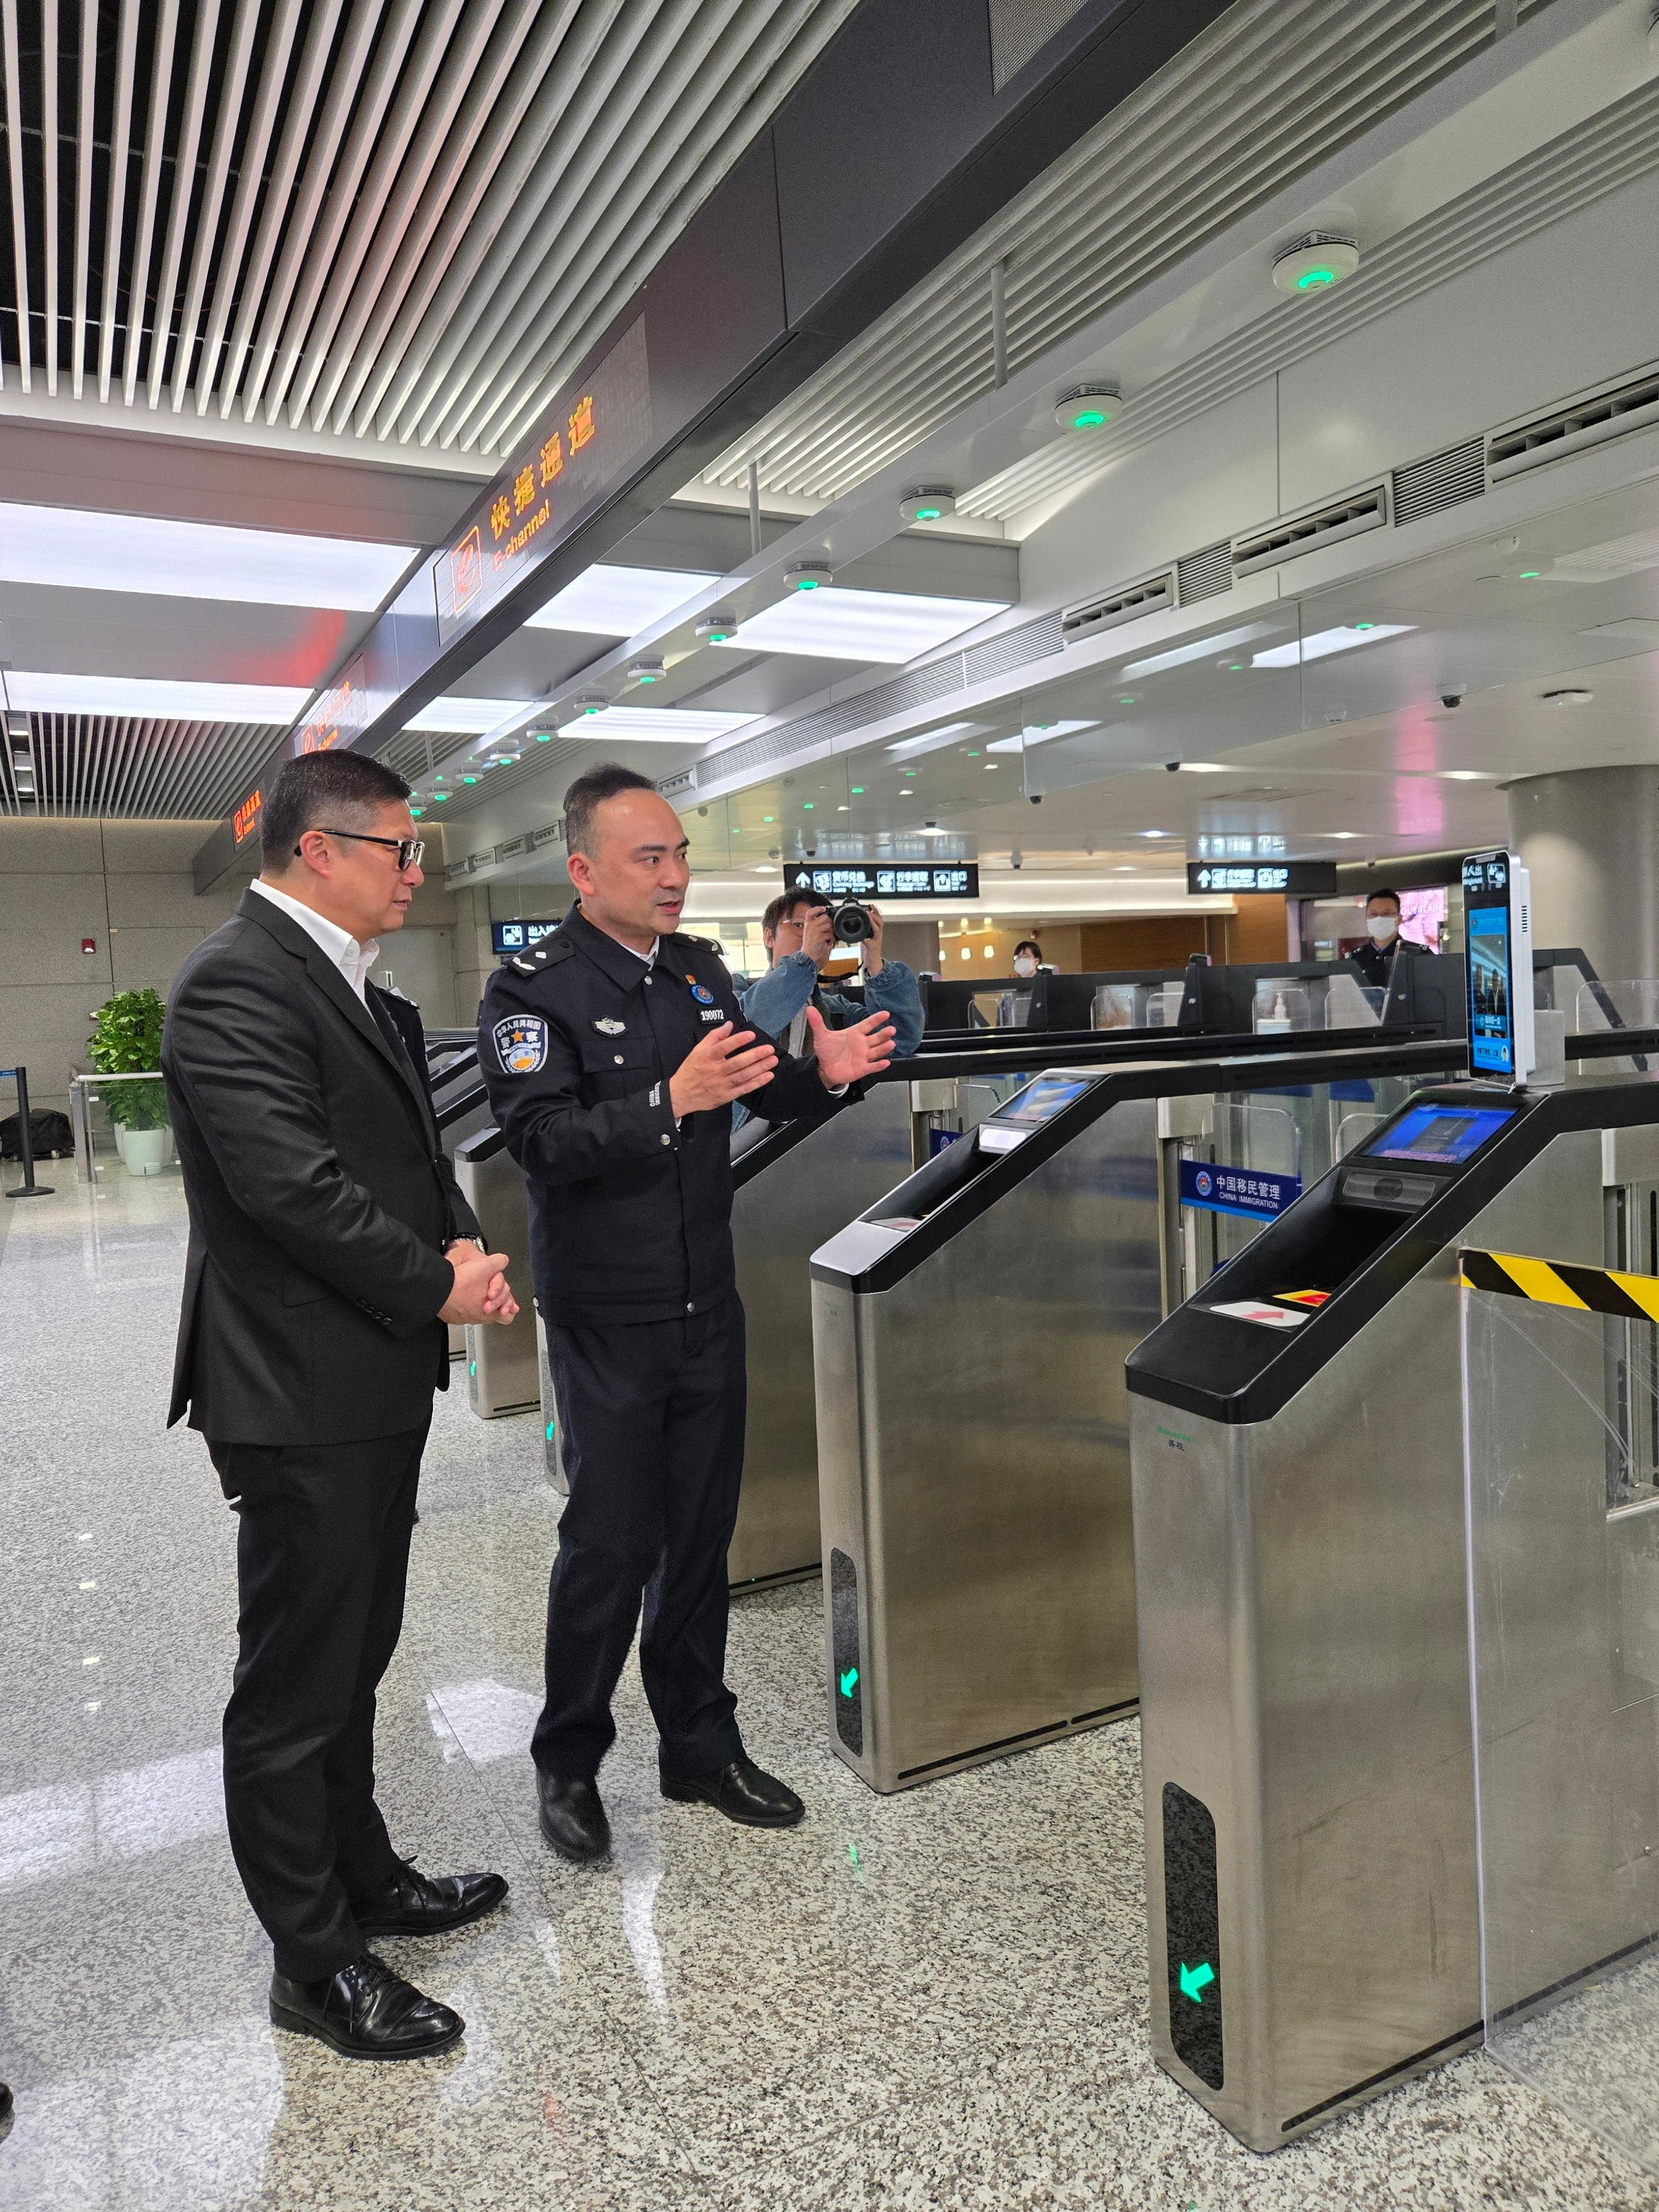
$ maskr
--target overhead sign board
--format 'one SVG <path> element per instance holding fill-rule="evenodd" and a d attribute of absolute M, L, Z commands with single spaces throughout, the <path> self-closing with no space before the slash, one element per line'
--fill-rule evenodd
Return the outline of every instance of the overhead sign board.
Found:
<path fill-rule="evenodd" d="M 817 892 L 832 898 L 974 900 L 979 896 L 979 871 L 976 864 L 910 864 L 879 862 L 874 863 L 793 864 L 782 870 L 783 890 Z"/>
<path fill-rule="evenodd" d="M 493 951 L 497 957 L 503 957 L 524 951 L 556 932 L 562 926 L 558 920 L 518 920 L 492 922 L 491 928 Z"/>
<path fill-rule="evenodd" d="M 1316 861 L 1220 863 L 1200 862 L 1187 864 L 1188 895 L 1247 894 L 1273 894 L 1291 896 L 1322 896 L 1334 895 L 1337 889 L 1335 864 Z"/>
<path fill-rule="evenodd" d="M 653 444 L 653 416 L 644 319 L 637 317 L 599 362 L 562 392 L 532 439 L 522 444 L 465 517 L 451 541 L 432 563 L 438 639 L 447 648 L 529 575 Z"/>

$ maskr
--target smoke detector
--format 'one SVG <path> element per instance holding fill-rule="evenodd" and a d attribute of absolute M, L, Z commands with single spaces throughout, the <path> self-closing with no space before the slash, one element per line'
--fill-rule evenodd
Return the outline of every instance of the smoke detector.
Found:
<path fill-rule="evenodd" d="M 1121 392 L 1115 385 L 1088 384 L 1074 387 L 1062 395 L 1054 406 L 1054 420 L 1058 428 L 1065 431 L 1090 431 L 1108 426 L 1121 410 Z"/>
<path fill-rule="evenodd" d="M 1359 249 L 1355 239 L 1316 231 L 1304 236 L 1273 257 L 1272 273 L 1274 288 L 1280 295 L 1293 297 L 1333 287 L 1354 273 L 1359 265 Z"/>
<path fill-rule="evenodd" d="M 695 634 L 699 641 L 705 643 L 725 642 L 735 635 L 738 626 L 736 617 L 727 613 L 708 615 L 701 619 L 695 625 Z"/>
<path fill-rule="evenodd" d="M 833 573 L 828 562 L 816 561 L 794 563 L 784 570 L 782 580 L 787 588 L 799 592 L 808 592 L 830 585 Z"/>
<path fill-rule="evenodd" d="M 907 494 L 900 503 L 900 516 L 906 526 L 945 520 L 955 514 L 957 497 L 951 489 L 938 487 L 923 487 Z"/>

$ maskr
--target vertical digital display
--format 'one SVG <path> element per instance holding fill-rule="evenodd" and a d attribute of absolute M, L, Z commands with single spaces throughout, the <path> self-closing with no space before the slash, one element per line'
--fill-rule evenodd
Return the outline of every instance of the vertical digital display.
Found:
<path fill-rule="evenodd" d="M 1470 1057 L 1473 1073 L 1513 1077 L 1516 1066 L 1514 949 L 1511 939 L 1509 856 L 1504 854 L 1472 856 L 1463 865 L 1469 1008 Z"/>
<path fill-rule="evenodd" d="M 1164 1882 L 1170 2036 L 1175 2055 L 1211 2090 L 1219 2091 L 1224 2080 L 1216 1828 L 1208 1808 L 1185 1790 L 1170 1782 L 1162 1791 Z"/>
<path fill-rule="evenodd" d="M 862 1720 L 862 1668 L 860 1654 L 857 1574 L 851 1557 L 838 1548 L 832 1548 L 830 1557 L 831 1692 L 837 1735 L 848 1751 L 862 1756 L 864 1743 Z"/>

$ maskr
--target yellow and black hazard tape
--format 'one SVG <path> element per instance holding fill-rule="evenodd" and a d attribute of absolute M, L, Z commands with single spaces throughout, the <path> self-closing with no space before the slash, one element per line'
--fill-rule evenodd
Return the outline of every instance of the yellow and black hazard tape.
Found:
<path fill-rule="evenodd" d="M 1519 1255 L 1465 1249 L 1460 1254 L 1460 1280 L 1464 1286 L 1577 1310 L 1584 1310 L 1623 1318 L 1659 1320 L 1659 1277 L 1618 1272 Z"/>

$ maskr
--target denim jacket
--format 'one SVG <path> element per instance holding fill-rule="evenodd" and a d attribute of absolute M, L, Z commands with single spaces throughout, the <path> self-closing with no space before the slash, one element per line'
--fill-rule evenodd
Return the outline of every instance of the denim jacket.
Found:
<path fill-rule="evenodd" d="M 896 1058 L 913 1054 L 922 1036 L 925 1021 L 918 981 L 906 963 L 886 958 L 876 975 L 866 975 L 863 1005 L 842 994 L 817 990 L 817 967 L 806 952 L 787 954 L 738 995 L 744 1018 L 762 1031 L 785 1042 L 791 1024 L 809 1002 L 814 1004 L 831 1028 L 842 1029 L 873 1012 L 885 1012 L 893 1018 Z M 749 1117 L 739 1102 L 734 1111 L 733 1128 Z"/>

